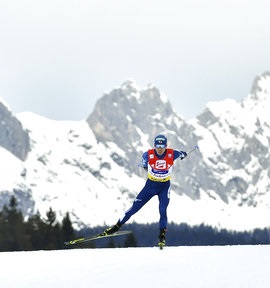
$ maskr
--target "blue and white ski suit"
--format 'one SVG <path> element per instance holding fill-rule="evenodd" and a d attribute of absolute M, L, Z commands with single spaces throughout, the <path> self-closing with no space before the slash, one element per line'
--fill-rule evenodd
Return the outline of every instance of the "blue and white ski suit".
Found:
<path fill-rule="evenodd" d="M 179 158 L 183 158 L 187 155 L 184 151 L 180 151 L 167 148 L 162 155 L 158 155 L 154 149 L 149 150 L 142 155 L 142 165 L 148 172 L 148 178 L 143 188 L 137 196 L 132 205 L 131 208 L 126 211 L 123 217 L 119 219 L 120 224 L 122 225 L 130 219 L 130 217 L 140 210 L 153 196 L 157 195 L 159 200 L 159 214 L 160 212 L 159 228 L 163 229 L 167 229 L 167 208 L 169 203 L 170 197 L 170 177 L 172 169 L 173 161 Z M 170 161 L 168 157 L 172 158 Z"/>

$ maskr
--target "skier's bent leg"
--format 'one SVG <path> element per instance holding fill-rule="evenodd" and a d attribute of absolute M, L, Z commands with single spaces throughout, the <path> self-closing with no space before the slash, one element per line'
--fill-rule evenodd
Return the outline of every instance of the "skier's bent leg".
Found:
<path fill-rule="evenodd" d="M 126 211 L 123 217 L 119 219 L 119 220 L 121 224 L 122 225 L 128 221 L 131 217 L 133 215 L 139 211 L 153 196 L 150 190 L 149 185 L 146 184 L 139 194 L 138 194 L 131 207 L 131 208 Z"/>
<path fill-rule="evenodd" d="M 144 198 L 144 201 L 141 199 L 137 197 L 134 201 L 130 209 L 127 210 L 122 218 L 119 219 L 119 221 L 121 224 L 122 225 L 128 221 L 131 217 L 132 216 L 140 210 L 149 200 L 148 198 L 147 202 Z"/>

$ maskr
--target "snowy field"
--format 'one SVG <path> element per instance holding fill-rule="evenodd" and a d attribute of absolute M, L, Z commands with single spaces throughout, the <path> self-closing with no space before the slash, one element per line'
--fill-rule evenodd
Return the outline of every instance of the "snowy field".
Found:
<path fill-rule="evenodd" d="M 152 287 L 157 288 L 161 287 L 202 288 L 270 288 L 270 246 L 222 246 L 190 247 L 167 247 L 162 251 L 157 248 L 125 248 L 103 249 L 79 249 L 52 251 L 18 252 L 4 252 L 0 254 L 0 288 L 7 288 L 61 288 L 72 288 L 77 287 L 84 288 L 115 287 L 119 288 L 124 287 L 134 288 L 143 287 Z"/>

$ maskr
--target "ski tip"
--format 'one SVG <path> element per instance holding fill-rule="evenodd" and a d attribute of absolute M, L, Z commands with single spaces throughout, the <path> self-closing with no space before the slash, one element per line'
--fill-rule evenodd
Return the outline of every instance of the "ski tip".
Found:
<path fill-rule="evenodd" d="M 68 246 L 75 244 L 71 241 L 68 242 L 64 242 L 65 245 Z"/>
<path fill-rule="evenodd" d="M 84 238 L 81 238 L 73 240 L 69 241 L 63 243 L 66 245 L 72 245 L 77 244 L 84 241 L 86 239 Z"/>

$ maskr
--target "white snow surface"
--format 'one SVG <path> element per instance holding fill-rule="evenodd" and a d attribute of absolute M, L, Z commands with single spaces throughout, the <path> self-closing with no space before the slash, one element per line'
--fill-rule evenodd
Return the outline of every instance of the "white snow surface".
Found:
<path fill-rule="evenodd" d="M 260 246 L 216 246 L 178 247 L 166 247 L 161 251 L 157 247 L 147 248 L 122 248 L 100 249 L 79 249 L 52 251 L 14 252 L 2 252 L 0 266 L 1 271 L 0 278 L 1 288 L 54 288 L 58 287 L 71 288 L 77 287 L 84 288 L 101 288 L 106 287 L 115 288 L 130 287 L 128 288 L 149 287 L 162 288 L 166 287 L 181 288 L 270 288 L 270 245 Z"/>

